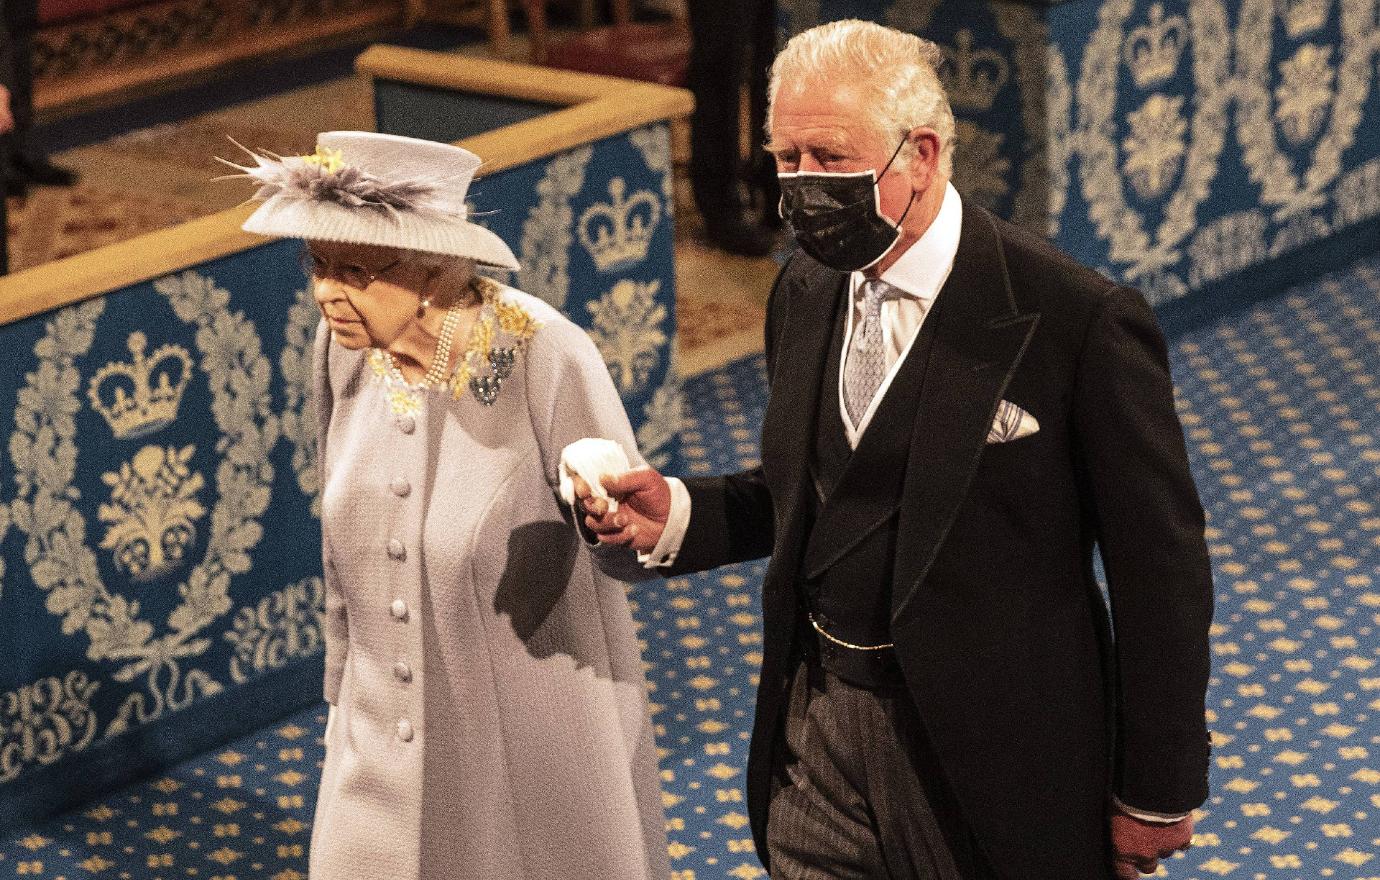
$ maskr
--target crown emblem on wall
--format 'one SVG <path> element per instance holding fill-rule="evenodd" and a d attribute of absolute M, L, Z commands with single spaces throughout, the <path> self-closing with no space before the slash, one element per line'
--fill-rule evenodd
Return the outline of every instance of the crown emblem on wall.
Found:
<path fill-rule="evenodd" d="M 953 105 L 962 108 L 980 111 L 990 110 L 1000 90 L 1010 78 L 1010 66 L 1000 53 L 990 48 L 973 49 L 973 36 L 971 30 L 963 29 L 956 34 L 956 47 L 945 47 L 943 51 L 948 62 L 944 85 Z"/>
<path fill-rule="evenodd" d="M 175 421 L 183 393 L 191 377 L 192 357 L 185 348 L 171 343 L 162 345 L 146 358 L 147 339 L 144 333 L 136 331 L 129 335 L 127 344 L 134 362 L 113 362 L 102 367 L 90 380 L 87 393 L 92 406 L 109 424 L 115 437 L 120 439 L 137 438 L 154 432 Z"/>
<path fill-rule="evenodd" d="M 615 177 L 609 182 L 608 190 L 612 201 L 595 203 L 583 213 L 578 224 L 578 237 L 600 271 L 613 271 L 641 261 L 646 258 L 654 231 L 660 218 L 661 208 L 658 198 L 649 191 L 642 190 L 625 199 L 626 183 L 621 177 Z"/>
<path fill-rule="evenodd" d="M 1185 45 L 1188 31 L 1187 21 L 1181 16 L 1165 16 L 1162 4 L 1156 3 L 1150 7 L 1148 23 L 1129 32 L 1124 51 L 1125 60 L 1138 87 L 1145 89 L 1173 77 Z"/>
<path fill-rule="evenodd" d="M 1326 23 L 1331 0 L 1279 0 L 1281 6 L 1285 7 L 1285 24 L 1288 35 L 1291 39 L 1296 39 L 1322 28 Z"/>

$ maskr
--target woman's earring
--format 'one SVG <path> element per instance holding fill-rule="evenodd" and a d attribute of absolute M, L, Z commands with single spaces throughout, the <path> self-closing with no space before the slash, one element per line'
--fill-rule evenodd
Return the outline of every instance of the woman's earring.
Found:
<path fill-rule="evenodd" d="M 425 297 L 420 300 L 416 316 L 419 319 L 423 317 L 426 309 L 430 307 L 430 297 Z"/>

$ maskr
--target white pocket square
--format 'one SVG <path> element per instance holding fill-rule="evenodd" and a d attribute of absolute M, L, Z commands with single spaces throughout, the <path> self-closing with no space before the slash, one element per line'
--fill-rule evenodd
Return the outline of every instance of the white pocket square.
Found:
<path fill-rule="evenodd" d="M 1006 400 L 1001 400 L 986 439 L 987 444 L 1010 442 L 1035 434 L 1039 429 L 1039 424 L 1036 418 L 1020 407 Z"/>

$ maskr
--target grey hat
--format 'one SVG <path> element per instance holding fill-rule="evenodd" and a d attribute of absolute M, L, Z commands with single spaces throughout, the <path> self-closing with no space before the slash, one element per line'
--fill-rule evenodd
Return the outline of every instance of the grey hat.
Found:
<path fill-rule="evenodd" d="M 253 167 L 229 164 L 261 185 L 253 198 L 264 203 L 242 224 L 245 231 L 268 236 L 386 246 L 467 258 L 510 271 L 520 268 L 511 250 L 496 234 L 470 221 L 464 197 L 481 159 L 470 151 L 449 144 L 394 135 L 365 132 L 338 131 L 319 134 L 314 155 L 285 157 L 248 151 L 257 163 Z"/>

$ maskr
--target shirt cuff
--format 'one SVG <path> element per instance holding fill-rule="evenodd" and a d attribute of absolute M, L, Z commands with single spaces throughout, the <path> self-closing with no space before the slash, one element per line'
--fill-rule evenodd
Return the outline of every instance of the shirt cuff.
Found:
<path fill-rule="evenodd" d="M 1161 813 L 1137 809 L 1126 804 L 1114 795 L 1112 799 L 1116 807 L 1123 812 L 1132 817 L 1145 822 L 1157 824 L 1173 824 L 1181 821 L 1192 815 L 1191 811 L 1178 814 Z"/>
<path fill-rule="evenodd" d="M 667 480 L 671 496 L 670 512 L 657 545 L 648 553 L 639 552 L 636 559 L 647 568 L 651 569 L 668 566 L 674 562 L 687 532 L 691 513 L 691 498 L 683 482 L 677 478 L 668 476 Z"/>

